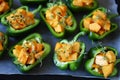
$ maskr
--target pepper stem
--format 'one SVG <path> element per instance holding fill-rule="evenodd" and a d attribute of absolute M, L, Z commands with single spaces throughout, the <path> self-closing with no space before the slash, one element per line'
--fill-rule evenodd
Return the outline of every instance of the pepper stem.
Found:
<path fill-rule="evenodd" d="M 73 39 L 74 42 L 78 40 L 77 39 L 81 36 L 85 35 L 87 33 L 83 32 L 79 32 Z"/>
<path fill-rule="evenodd" d="M 42 6 L 40 4 L 37 9 L 33 10 L 32 13 L 35 14 L 40 11 L 40 10 Z"/>
<path fill-rule="evenodd" d="M 115 63 L 116 66 L 119 62 L 120 64 L 120 59 L 117 59 Z"/>

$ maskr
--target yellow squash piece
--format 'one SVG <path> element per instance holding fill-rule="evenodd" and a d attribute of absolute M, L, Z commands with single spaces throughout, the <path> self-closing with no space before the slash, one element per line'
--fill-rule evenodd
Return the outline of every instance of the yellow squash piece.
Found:
<path fill-rule="evenodd" d="M 90 31 L 97 32 L 101 29 L 101 26 L 99 24 L 95 23 L 91 23 L 89 26 Z"/>
<path fill-rule="evenodd" d="M 114 63 L 109 64 L 107 65 L 102 67 L 102 71 L 105 78 L 107 78 L 113 71 L 114 67 Z"/>
<path fill-rule="evenodd" d="M 108 51 L 105 56 L 107 57 L 109 62 L 112 63 L 114 63 L 116 60 L 116 56 L 113 51 Z"/>
<path fill-rule="evenodd" d="M 20 52 L 18 59 L 18 60 L 20 63 L 25 65 L 27 61 L 29 56 L 26 50 L 23 48 Z"/>

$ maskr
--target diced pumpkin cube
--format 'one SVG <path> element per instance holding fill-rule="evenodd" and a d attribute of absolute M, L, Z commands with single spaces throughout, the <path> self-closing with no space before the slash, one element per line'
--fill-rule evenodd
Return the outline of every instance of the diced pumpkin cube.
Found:
<path fill-rule="evenodd" d="M 52 25 L 50 25 L 54 28 L 57 27 L 58 23 L 59 23 L 58 20 L 52 20 Z"/>
<path fill-rule="evenodd" d="M 107 51 L 106 55 L 105 56 L 109 59 L 107 60 L 111 63 L 116 61 L 116 56 L 113 51 Z"/>
<path fill-rule="evenodd" d="M 105 22 L 105 21 L 101 19 L 97 19 L 93 21 L 101 26 L 103 26 Z"/>
<path fill-rule="evenodd" d="M 62 9 L 58 6 L 54 6 L 52 9 L 52 13 L 55 15 L 61 15 L 62 13 Z"/>
<path fill-rule="evenodd" d="M 38 52 L 42 51 L 43 47 L 43 45 L 41 44 L 37 44 L 36 47 L 36 51 Z"/>
<path fill-rule="evenodd" d="M 62 47 L 62 44 L 57 42 L 55 46 L 55 51 L 56 51 Z"/>
<path fill-rule="evenodd" d="M 82 2 L 86 5 L 91 5 L 93 2 L 93 0 L 79 0 Z"/>
<path fill-rule="evenodd" d="M 71 26 L 73 24 L 72 19 L 72 17 L 70 15 L 66 20 L 67 25 Z"/>
<path fill-rule="evenodd" d="M 64 16 L 66 15 L 67 7 L 64 5 L 60 5 L 59 8 L 61 8 L 62 12 L 61 15 Z"/>
<path fill-rule="evenodd" d="M 19 62 L 25 65 L 27 61 L 29 56 L 26 50 L 23 48 L 20 52 L 18 59 Z"/>
<path fill-rule="evenodd" d="M 70 55 L 68 59 L 70 61 L 72 61 L 77 60 L 78 56 L 78 53 L 74 53 Z"/>
<path fill-rule="evenodd" d="M 104 20 L 106 20 L 107 16 L 105 15 L 107 14 L 99 10 L 97 10 L 93 12 L 93 15 L 100 16 L 98 17 Z"/>
<path fill-rule="evenodd" d="M 111 24 L 107 22 L 106 22 L 103 28 L 107 31 L 109 31 L 111 26 Z"/>
<path fill-rule="evenodd" d="M 82 1 L 78 0 L 73 0 L 73 5 L 78 6 L 84 6 L 84 3 Z"/>
<path fill-rule="evenodd" d="M 4 50 L 3 49 L 3 46 L 1 42 L 0 43 L 0 51 Z"/>
<path fill-rule="evenodd" d="M 90 31 L 94 32 L 98 32 L 101 28 L 101 26 L 99 24 L 95 23 L 91 23 L 89 26 Z"/>
<path fill-rule="evenodd" d="M 34 55 L 33 53 L 30 53 L 27 61 L 27 64 L 34 64 L 35 60 Z"/>
<path fill-rule="evenodd" d="M 105 31 L 106 30 L 100 29 L 98 33 L 99 34 L 101 35 L 105 33 Z"/>
<path fill-rule="evenodd" d="M 41 51 L 35 54 L 35 58 L 38 59 L 43 55 L 44 51 Z"/>
<path fill-rule="evenodd" d="M 72 46 L 72 52 L 79 53 L 80 51 L 80 43 L 78 42 L 74 42 Z"/>
<path fill-rule="evenodd" d="M 86 29 L 89 29 L 89 25 L 93 22 L 91 18 L 86 18 L 83 20 L 83 24 Z"/>
<path fill-rule="evenodd" d="M 21 53 L 22 46 L 18 45 L 16 45 L 14 50 L 13 48 L 13 54 L 17 57 L 19 57 L 20 51 Z"/>
<path fill-rule="evenodd" d="M 7 4 L 3 1 L 4 2 L 0 3 L 0 12 L 3 12 L 4 10 L 4 6 Z"/>
<path fill-rule="evenodd" d="M 55 28 L 54 26 L 55 31 L 58 32 L 63 32 L 64 30 L 63 25 L 62 27 L 59 23 Z"/>
<path fill-rule="evenodd" d="M 16 13 L 14 14 L 16 15 L 20 15 L 21 14 L 25 17 L 27 14 L 26 10 L 22 9 L 18 9 Z"/>
<path fill-rule="evenodd" d="M 102 71 L 105 78 L 106 78 L 113 72 L 114 68 L 114 63 L 110 63 L 112 64 L 109 64 L 105 66 L 102 67 Z"/>
<path fill-rule="evenodd" d="M 9 6 L 7 2 L 5 2 L 5 4 L 3 12 L 7 11 L 9 8 Z"/>

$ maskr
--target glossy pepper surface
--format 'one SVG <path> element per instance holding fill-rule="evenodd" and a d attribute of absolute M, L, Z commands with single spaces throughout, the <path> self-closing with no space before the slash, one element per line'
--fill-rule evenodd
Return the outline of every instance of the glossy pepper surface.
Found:
<path fill-rule="evenodd" d="M 97 10 L 99 10 L 103 12 L 103 13 L 107 13 L 107 9 L 103 8 L 104 7 L 100 7 L 98 8 L 88 15 L 81 20 L 80 25 L 80 30 L 85 32 L 88 33 L 90 39 L 95 40 L 103 39 L 105 37 L 114 31 L 118 28 L 118 25 L 114 23 L 110 22 L 110 25 L 111 27 L 109 31 L 107 31 L 101 35 L 98 34 L 89 30 L 90 29 L 85 28 L 83 24 L 84 19 L 87 18 L 91 17 L 93 12 Z M 110 19 L 119 15 L 118 14 L 107 14 L 107 15 L 108 20 L 112 20 Z"/>
<path fill-rule="evenodd" d="M 97 0 L 93 0 L 93 1 L 92 5 L 88 6 L 84 5 L 86 6 L 77 6 L 73 4 L 73 0 L 65 0 L 67 5 L 68 5 L 71 10 L 75 12 L 84 11 L 90 11 L 96 9 L 98 7 L 98 3 Z"/>
<path fill-rule="evenodd" d="M 91 74 L 95 76 L 103 77 L 103 74 L 100 73 L 95 71 L 93 68 L 93 65 L 95 61 L 95 58 L 100 52 L 113 51 L 116 57 L 117 57 L 118 53 L 116 49 L 112 47 L 108 46 L 103 47 L 99 46 L 97 47 L 91 48 L 89 52 L 88 53 L 89 57 L 88 55 L 89 59 L 85 62 L 85 69 Z M 116 64 L 120 62 L 120 59 L 116 59 L 115 64 L 114 62 L 114 67 L 112 73 L 108 76 L 112 77 L 110 76 L 115 76 L 117 74 L 118 70 L 116 68 Z M 112 60 L 113 60 L 113 59 L 112 58 Z M 110 69 L 109 68 L 109 70 L 110 70 Z"/>
<path fill-rule="evenodd" d="M 75 19 L 73 15 L 69 9 L 67 7 L 67 15 L 70 16 L 71 16 L 72 24 L 73 25 L 69 26 L 65 24 L 67 26 L 64 26 L 64 31 L 60 32 L 56 32 L 52 27 L 47 21 L 45 17 L 45 15 L 46 11 L 50 9 L 51 7 L 56 6 L 65 6 L 66 8 L 66 6 L 63 2 L 59 1 L 55 3 L 49 3 L 47 4 L 47 8 L 43 8 L 40 12 L 40 16 L 41 16 L 43 20 L 46 24 L 48 28 L 53 35 L 58 38 L 62 38 L 63 37 L 67 34 L 75 32 L 75 31 L 77 28 L 77 24 Z M 60 16 L 61 16 L 59 13 L 57 14 Z M 59 21 L 58 25 L 60 23 Z M 64 17 L 65 17 L 65 16 L 64 15 Z M 64 23 L 64 22 L 63 21 L 63 23 Z"/>
<path fill-rule="evenodd" d="M 29 4 L 38 4 L 46 2 L 48 0 L 20 0 L 21 3 L 26 5 Z"/>
<path fill-rule="evenodd" d="M 8 42 L 8 37 L 5 33 L 1 32 L 0 33 L 0 40 L 1 46 L 0 47 L 2 47 L 2 50 L 0 50 L 0 58 L 5 50 L 6 50 Z"/>
<path fill-rule="evenodd" d="M 30 35 L 25 38 L 19 42 L 9 50 L 9 54 L 12 59 L 14 64 L 21 70 L 19 71 L 26 72 L 30 70 L 42 62 L 43 59 L 48 56 L 51 50 L 51 48 L 49 44 L 42 41 L 42 39 L 41 35 L 37 33 L 34 33 Z M 33 40 L 35 39 L 40 43 L 42 44 L 44 48 L 42 50 L 44 51 L 40 57 L 37 57 L 37 58 L 33 64 L 22 64 L 20 61 L 24 61 L 25 59 L 24 60 L 25 56 L 23 53 L 24 56 L 20 58 L 22 59 L 22 58 L 24 59 L 19 61 L 19 58 L 20 57 L 16 57 L 13 50 L 14 50 L 16 45 L 21 45 L 25 43 L 26 41 L 30 42 L 28 41 Z M 31 55 L 30 54 L 29 51 L 27 54 Z M 32 49 L 34 47 L 33 45 Z"/>
<path fill-rule="evenodd" d="M 27 6 L 23 6 L 13 11 L 6 15 L 1 18 L 1 23 L 7 26 L 7 31 L 10 36 L 18 36 L 24 34 L 22 33 L 26 33 L 35 27 L 39 24 L 40 20 L 36 18 L 35 17 L 33 18 L 35 18 L 35 20 L 33 24 L 29 25 L 28 24 L 25 28 L 16 30 L 16 29 L 13 28 L 7 20 L 6 18 L 17 11 L 19 9 L 23 9 L 28 12 L 29 12 L 28 7 Z M 38 8 L 31 12 L 33 14 L 35 14 L 33 15 L 35 16 L 36 13 L 40 11 L 41 7 L 41 4 Z"/>
<path fill-rule="evenodd" d="M 1 18 L 7 14 L 10 10 L 11 6 L 12 8 L 13 0 L 6 0 L 7 3 L 8 1 L 9 9 L 2 14 L 0 14 L 0 18 Z"/>
<path fill-rule="evenodd" d="M 77 56 L 76 60 L 66 61 L 65 62 L 60 60 L 60 59 L 57 53 L 56 52 L 55 50 L 53 61 L 54 59 L 54 63 L 59 69 L 64 70 L 69 69 L 73 71 L 77 70 L 79 67 L 84 55 L 85 51 L 85 44 L 82 42 L 76 40 L 79 39 L 77 38 L 83 35 L 85 35 L 85 33 L 83 32 L 81 32 L 77 34 L 73 39 L 74 40 L 69 41 L 65 39 L 59 42 L 62 44 L 65 44 L 63 43 L 68 44 L 72 44 L 77 41 L 79 44 L 80 46 L 79 50 L 81 51 L 79 52 L 78 53 L 78 58 Z M 74 52 L 73 50 L 72 52 Z M 63 55 L 62 57 L 64 57 Z M 76 45 L 76 47 L 77 47 L 77 46 Z M 60 48 L 59 47 L 59 49 L 60 49 Z M 71 52 L 71 54 L 72 54 L 72 53 Z"/>

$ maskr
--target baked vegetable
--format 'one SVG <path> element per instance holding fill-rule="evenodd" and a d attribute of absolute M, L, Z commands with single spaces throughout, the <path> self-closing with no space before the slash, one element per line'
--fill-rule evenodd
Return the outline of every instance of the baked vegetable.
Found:
<path fill-rule="evenodd" d="M 69 41 L 65 39 L 61 41 L 56 43 L 54 56 L 53 61 L 54 59 L 54 63 L 59 69 L 64 70 L 68 69 L 68 68 L 73 71 L 77 70 L 79 67 L 84 55 L 85 51 L 85 44 L 82 42 L 76 40 L 81 36 L 86 34 L 83 32 L 81 32 L 77 34 L 73 39 L 74 40 Z"/>
<path fill-rule="evenodd" d="M 111 22 L 110 19 L 114 17 L 118 16 L 118 14 L 114 14 L 110 15 L 107 14 L 107 10 L 105 8 L 101 7 L 99 8 L 98 8 L 91 13 L 87 16 L 82 19 L 80 23 L 80 30 L 88 33 L 89 34 L 89 38 L 93 40 L 98 40 L 103 38 L 110 34 L 112 32 L 116 30 L 118 26 L 117 24 Z"/>
<path fill-rule="evenodd" d="M 17 65 L 22 72 L 26 72 L 30 70 L 40 63 L 41 63 L 44 58 L 47 57 L 47 56 L 50 52 L 51 48 L 50 45 L 42 41 L 42 39 L 41 35 L 37 33 L 34 33 L 30 35 L 26 37 L 26 38 L 19 42 L 9 50 L 9 54 L 12 59 L 13 59 L 13 63 Z"/>
<path fill-rule="evenodd" d="M 91 74 L 96 76 L 103 77 L 103 75 L 105 79 L 106 78 L 110 76 L 115 76 L 116 75 L 118 71 L 115 66 L 116 66 L 116 64 L 120 62 L 120 59 L 117 59 L 117 57 L 118 53 L 116 49 L 109 46 L 102 47 L 98 46 L 98 47 L 91 48 L 89 52 L 88 53 L 89 57 L 90 57 L 85 63 L 85 67 L 87 71 Z"/>
<path fill-rule="evenodd" d="M 43 8 L 40 12 L 40 14 L 42 18 L 51 32 L 55 37 L 60 38 L 65 36 L 65 34 L 72 33 L 76 30 L 77 26 L 77 25 L 76 21 L 74 17 L 70 11 L 65 4 L 60 1 L 59 1 L 55 3 L 49 3 L 47 4 L 47 8 Z"/>
<path fill-rule="evenodd" d="M 7 26 L 8 26 L 7 29 L 8 34 L 12 36 L 18 36 L 29 31 L 38 25 L 40 21 L 39 19 L 35 18 L 35 14 L 41 9 L 41 4 L 38 8 L 31 12 L 29 11 L 27 6 L 23 6 L 6 15 L 2 17 L 1 22 L 3 24 Z"/>
<path fill-rule="evenodd" d="M 67 5 L 68 5 L 71 10 L 76 12 L 83 11 L 90 11 L 96 9 L 98 6 L 98 1 L 96 0 L 65 0 Z"/>

